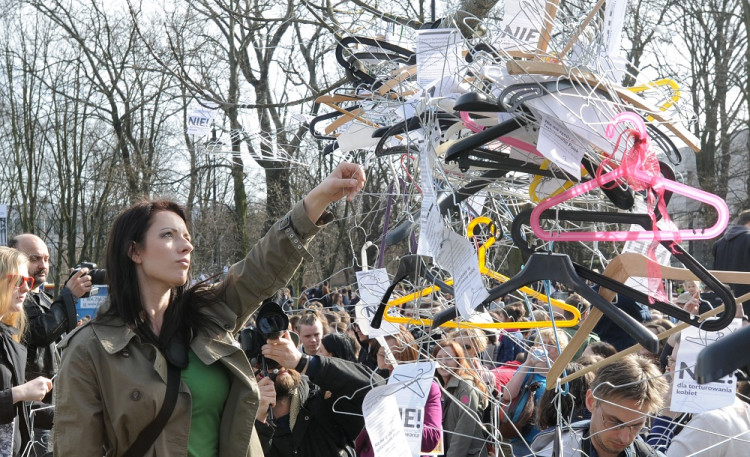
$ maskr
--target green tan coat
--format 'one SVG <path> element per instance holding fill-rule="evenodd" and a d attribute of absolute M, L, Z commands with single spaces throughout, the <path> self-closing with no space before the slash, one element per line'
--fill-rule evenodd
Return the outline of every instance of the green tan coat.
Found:
<path fill-rule="evenodd" d="M 61 346 L 63 350 L 62 365 L 54 387 L 56 414 L 53 435 L 55 457 L 104 456 L 121 456 L 160 409 L 166 392 L 167 364 L 161 353 L 151 344 L 145 344 L 121 322 L 101 323 L 92 322 L 71 333 Z M 254 422 L 259 400 L 258 388 L 251 366 L 234 337 L 263 300 L 285 285 L 303 259 L 312 259 L 305 247 L 318 229 L 307 217 L 300 201 L 288 215 L 275 224 L 248 254 L 246 258 L 231 267 L 228 274 L 234 284 L 227 288 L 224 302 L 218 302 L 212 309 L 211 324 L 207 331 L 197 335 L 191 343 L 192 350 L 206 365 L 219 360 L 231 375 L 230 389 L 220 425 L 220 457 L 262 456 L 263 452 L 254 427 Z M 182 381 L 176 406 L 167 424 L 146 457 L 186 457 L 191 416 L 191 393 Z"/>

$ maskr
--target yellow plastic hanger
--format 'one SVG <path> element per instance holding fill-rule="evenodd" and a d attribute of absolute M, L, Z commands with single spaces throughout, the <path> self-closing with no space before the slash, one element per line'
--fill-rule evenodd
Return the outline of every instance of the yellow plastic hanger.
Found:
<path fill-rule="evenodd" d="M 495 243 L 495 236 L 496 230 L 490 218 L 481 216 L 472 220 L 467 226 L 467 237 L 471 239 L 474 235 L 474 230 L 477 225 L 482 224 L 488 225 L 492 234 L 487 241 L 478 248 L 477 254 L 480 273 L 491 278 L 501 282 L 507 282 L 509 278 L 488 268 L 486 264 L 486 250 Z M 388 311 L 392 307 L 401 305 L 419 299 L 441 289 L 435 285 L 389 301 L 386 306 L 383 319 L 393 323 L 432 326 L 432 319 L 414 318 L 390 315 Z M 520 329 L 545 328 L 553 326 L 551 321 L 516 322 L 464 322 L 448 321 L 440 327 L 457 328 L 467 328 L 472 327 L 485 329 Z M 572 327 L 578 324 L 581 316 L 579 310 L 575 307 L 557 299 L 550 298 L 543 294 L 527 287 L 522 287 L 520 291 L 534 298 L 547 302 L 560 309 L 569 311 L 574 317 L 569 320 L 555 320 L 555 326 L 560 327 Z M 444 282 L 448 285 L 453 285 L 453 280 L 449 279 Z"/>

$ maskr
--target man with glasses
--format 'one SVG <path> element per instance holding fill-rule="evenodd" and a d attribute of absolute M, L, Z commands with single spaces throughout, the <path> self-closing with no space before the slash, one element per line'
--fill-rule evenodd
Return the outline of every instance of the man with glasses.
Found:
<path fill-rule="evenodd" d="M 661 410 L 668 385 L 658 367 L 648 359 L 639 355 L 629 355 L 599 369 L 587 392 L 585 405 L 592 414 L 591 420 L 577 422 L 571 425 L 563 425 L 561 455 L 568 457 L 631 457 L 664 456 L 644 442 L 639 436 L 645 429 L 649 416 Z M 533 455 L 544 456 L 553 456 L 555 437 L 555 429 L 550 429 L 538 435 L 532 444 Z"/>

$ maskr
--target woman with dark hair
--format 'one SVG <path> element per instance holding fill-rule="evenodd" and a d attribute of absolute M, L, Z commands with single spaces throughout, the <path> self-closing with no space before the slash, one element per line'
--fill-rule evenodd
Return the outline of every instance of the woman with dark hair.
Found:
<path fill-rule="evenodd" d="M 334 357 L 357 363 L 358 362 L 357 357 L 358 348 L 354 339 L 346 333 L 329 333 L 322 338 L 321 347 L 319 350 L 319 355 Z"/>
<path fill-rule="evenodd" d="M 190 287 L 189 274 L 193 247 L 184 212 L 178 204 L 164 200 L 139 202 L 122 212 L 114 222 L 108 242 L 106 260 L 109 297 L 91 322 L 71 332 L 64 346 L 62 363 L 55 387 L 57 410 L 53 435 L 55 456 L 86 455 L 119 456 L 140 448 L 138 455 L 161 456 L 260 456 L 264 454 L 253 425 L 259 403 L 259 389 L 249 362 L 234 337 L 261 303 L 286 284 L 303 258 L 311 258 L 305 246 L 331 215 L 324 210 L 330 203 L 346 196 L 351 200 L 364 185 L 364 173 L 357 164 L 342 163 L 260 239 L 243 260 L 231 267 L 222 283 L 210 285 L 202 282 Z M 176 378 L 179 390 L 174 401 L 168 396 Z M 160 425 L 153 419 L 167 417 Z M 171 403 L 172 410 L 161 407 Z M 143 439 L 148 433 L 156 438 Z"/>

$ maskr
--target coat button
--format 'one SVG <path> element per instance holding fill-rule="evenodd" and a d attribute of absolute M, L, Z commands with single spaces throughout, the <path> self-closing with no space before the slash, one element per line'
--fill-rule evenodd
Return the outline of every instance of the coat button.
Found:
<path fill-rule="evenodd" d="M 133 390 L 130 395 L 130 399 L 134 401 L 137 401 L 141 399 L 141 392 L 138 390 Z"/>
<path fill-rule="evenodd" d="M 309 419 L 309 416 L 305 416 L 304 419 L 306 421 L 310 420 Z"/>
<path fill-rule="evenodd" d="M 129 356 L 130 358 L 130 352 L 127 350 L 122 350 L 121 353 L 122 357 L 128 358 Z"/>

